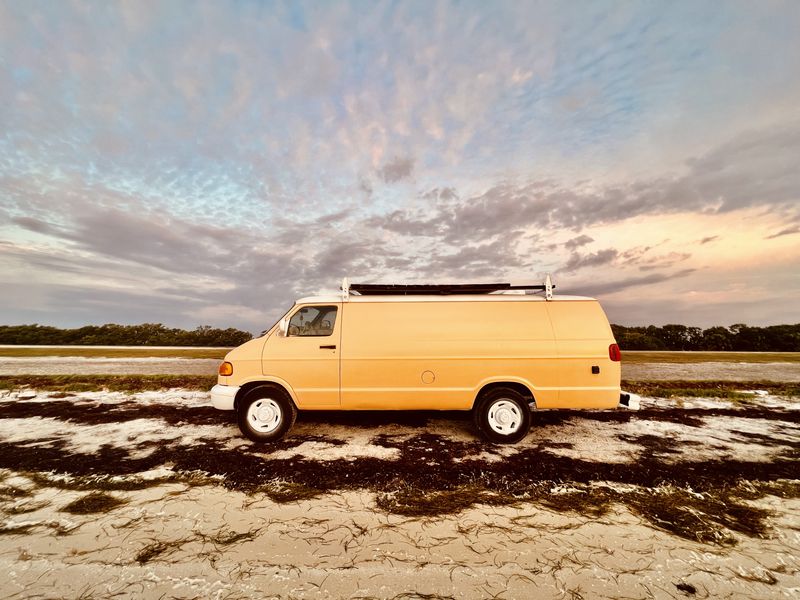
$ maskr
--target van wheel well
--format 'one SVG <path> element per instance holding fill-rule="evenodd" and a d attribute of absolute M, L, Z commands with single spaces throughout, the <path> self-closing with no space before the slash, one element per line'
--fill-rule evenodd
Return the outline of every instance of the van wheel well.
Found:
<path fill-rule="evenodd" d="M 530 403 L 535 403 L 535 399 L 530 389 L 524 384 L 517 382 L 492 382 L 480 389 L 473 403 L 473 408 L 482 396 L 492 390 L 498 388 L 509 388 L 513 389 L 519 393 Z"/>
<path fill-rule="evenodd" d="M 266 381 L 255 381 L 246 383 L 240 387 L 234 399 L 234 411 L 238 410 L 238 405 L 240 400 L 245 397 L 248 392 L 255 388 L 261 387 L 268 388 L 274 388 L 283 391 L 291 400 L 291 396 L 285 388 L 278 383 Z M 294 404 L 293 399 L 291 404 Z"/>

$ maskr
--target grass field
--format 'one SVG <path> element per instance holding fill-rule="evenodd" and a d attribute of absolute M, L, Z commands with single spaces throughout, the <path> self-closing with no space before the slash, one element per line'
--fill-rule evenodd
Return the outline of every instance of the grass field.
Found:
<path fill-rule="evenodd" d="M 128 392 L 153 391 L 174 388 L 201 391 L 207 391 L 218 382 L 216 375 L 210 376 L 184 375 L 20 375 L 18 376 L 0 376 L 0 390 L 13 390 L 27 387 L 35 389 L 56 392 L 118 391 Z"/>
<path fill-rule="evenodd" d="M 129 346 L 112 347 L 84 346 L 0 346 L 0 357 L 10 357 L 29 358 L 55 356 L 99 358 L 190 358 L 222 359 L 231 348 L 200 348 Z M 765 363 L 781 362 L 800 363 L 800 352 L 681 352 L 659 351 L 623 351 L 623 362 L 632 363 L 680 363 L 725 362 Z"/>
<path fill-rule="evenodd" d="M 633 363 L 686 363 L 719 362 L 771 363 L 776 362 L 787 362 L 796 363 L 800 362 L 800 352 L 710 352 L 706 351 L 690 352 L 668 351 L 622 351 L 622 362 Z"/>
<path fill-rule="evenodd" d="M 198 348 L 166 347 L 149 347 L 145 346 L 135 347 L 126 346 L 116 347 L 74 346 L 20 346 L 16 347 L 4 346 L 0 348 L 0 357 L 7 357 L 30 358 L 55 356 L 68 357 L 111 358 L 147 358 L 222 359 L 231 348 Z"/>

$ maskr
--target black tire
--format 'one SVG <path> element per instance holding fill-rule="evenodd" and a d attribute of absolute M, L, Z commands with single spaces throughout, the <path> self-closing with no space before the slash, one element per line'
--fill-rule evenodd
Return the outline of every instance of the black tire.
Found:
<path fill-rule="evenodd" d="M 285 390 L 278 386 L 260 386 L 248 391 L 238 403 L 237 410 L 237 419 L 240 430 L 250 440 L 257 443 L 264 443 L 280 440 L 292 428 L 297 416 L 297 410 L 291 398 Z M 273 416 L 277 415 L 277 422 L 270 419 L 271 424 L 264 423 L 260 428 L 257 419 L 253 412 L 259 409 L 258 403 L 262 403 L 268 415 Z"/>
<path fill-rule="evenodd" d="M 515 389 L 506 387 L 495 387 L 484 393 L 479 397 L 473 409 L 473 421 L 480 435 L 488 441 L 497 444 L 513 444 L 524 438 L 529 431 L 531 423 L 531 411 L 527 399 Z M 499 423 L 499 419 L 509 418 L 507 425 Z M 503 410 L 502 416 L 497 413 L 498 408 Z M 498 429 L 508 428 L 507 433 Z"/>

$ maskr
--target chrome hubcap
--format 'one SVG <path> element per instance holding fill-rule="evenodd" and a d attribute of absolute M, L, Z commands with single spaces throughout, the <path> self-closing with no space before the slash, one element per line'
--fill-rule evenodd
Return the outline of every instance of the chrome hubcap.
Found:
<path fill-rule="evenodd" d="M 248 422 L 253 429 L 261 433 L 270 433 L 276 430 L 280 425 L 282 421 L 282 410 L 278 403 L 272 399 L 267 398 L 257 400 L 250 405 L 247 412 L 247 418 Z"/>
<path fill-rule="evenodd" d="M 500 399 L 491 404 L 488 411 L 488 422 L 493 431 L 505 435 L 510 435 L 517 431 L 522 426 L 522 414 L 519 407 L 513 402 L 504 399 Z"/>

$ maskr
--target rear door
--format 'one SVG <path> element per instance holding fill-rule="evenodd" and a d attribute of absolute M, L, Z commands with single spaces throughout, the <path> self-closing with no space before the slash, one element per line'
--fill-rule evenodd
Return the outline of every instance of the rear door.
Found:
<path fill-rule="evenodd" d="M 304 409 L 336 408 L 340 407 L 340 372 L 341 302 L 298 306 L 290 316 L 287 337 L 280 337 L 273 334 L 264 349 L 262 365 L 263 373 L 283 379 L 291 386 L 298 400 L 298 407 Z"/>

